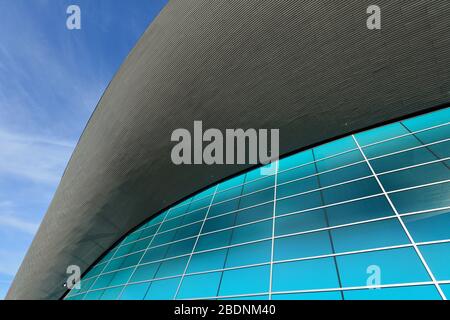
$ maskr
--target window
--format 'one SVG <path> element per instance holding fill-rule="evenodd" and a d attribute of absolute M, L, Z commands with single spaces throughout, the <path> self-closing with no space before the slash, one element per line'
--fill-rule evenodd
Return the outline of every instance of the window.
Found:
<path fill-rule="evenodd" d="M 349 300 L 368 299 L 435 299 L 450 298 L 450 159 L 450 112 L 449 108 L 346 137 L 278 160 L 278 170 L 263 170 L 258 168 L 232 178 L 195 195 L 144 222 L 104 255 L 83 277 L 80 289 L 72 289 L 64 298 L 73 300 L 90 299 L 247 299 Z"/>

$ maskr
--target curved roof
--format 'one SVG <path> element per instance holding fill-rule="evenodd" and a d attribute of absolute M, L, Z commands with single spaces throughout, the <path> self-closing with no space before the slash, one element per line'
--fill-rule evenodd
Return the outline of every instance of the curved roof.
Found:
<path fill-rule="evenodd" d="M 205 128 L 279 128 L 282 154 L 447 102 L 450 95 L 450 3 L 446 1 L 426 1 L 378 0 L 382 10 L 382 31 L 371 31 L 366 28 L 366 9 L 373 1 L 355 0 L 340 2 L 311 0 L 299 1 L 194 1 L 172 0 L 152 23 L 124 63 L 107 89 L 85 130 L 73 155 L 46 215 L 8 294 L 7 299 L 59 299 L 65 291 L 66 267 L 74 264 L 86 269 L 106 250 L 131 229 L 153 214 L 218 180 L 244 170 L 247 166 L 174 166 L 170 160 L 170 134 L 176 128 L 192 128 L 194 120 L 202 120 Z"/>

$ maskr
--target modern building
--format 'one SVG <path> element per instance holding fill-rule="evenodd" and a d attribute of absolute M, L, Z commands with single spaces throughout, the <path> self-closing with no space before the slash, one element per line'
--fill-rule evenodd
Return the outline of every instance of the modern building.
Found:
<path fill-rule="evenodd" d="M 432 299 L 450 298 L 450 107 L 450 5 L 449 1 L 376 0 L 382 11 L 382 30 L 367 30 L 367 7 L 375 3 L 366 0 L 332 1 L 193 1 L 171 0 L 138 42 L 109 86 L 91 118 L 68 165 L 52 203 L 6 298 L 12 299 Z M 279 128 L 281 159 L 267 169 L 245 165 L 174 165 L 171 160 L 171 133 L 177 128 L 191 128 L 196 119 L 209 128 Z M 69 265 L 80 266 L 83 272 L 81 288 L 68 291 L 65 285 Z"/>

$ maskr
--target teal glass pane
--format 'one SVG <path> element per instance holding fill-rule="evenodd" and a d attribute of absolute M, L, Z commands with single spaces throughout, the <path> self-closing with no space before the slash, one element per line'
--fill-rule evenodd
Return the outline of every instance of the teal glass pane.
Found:
<path fill-rule="evenodd" d="M 236 213 L 230 213 L 232 214 L 227 214 L 222 216 L 216 217 L 210 218 L 212 219 L 207 219 L 203 227 L 202 233 L 207 233 L 219 230 L 225 229 L 231 227 L 235 225 L 236 215 Z"/>
<path fill-rule="evenodd" d="M 329 221 L 330 226 L 336 226 L 375 219 L 390 216 L 394 216 L 395 214 L 384 195 L 379 196 L 334 206 L 328 207 L 326 211 Z"/>
<path fill-rule="evenodd" d="M 154 263 L 150 264 L 147 264 L 139 266 L 135 271 L 132 277 L 131 278 L 130 282 L 138 282 L 143 281 L 150 280 L 154 278 L 158 269 L 160 265 L 159 263 Z"/>
<path fill-rule="evenodd" d="M 108 274 L 100 275 L 89 289 L 90 290 L 98 289 L 108 287 L 112 279 L 114 278 L 115 274 L 116 273 L 110 273 Z"/>
<path fill-rule="evenodd" d="M 381 190 L 378 184 L 374 178 L 367 179 L 361 180 L 358 181 L 326 189 L 322 191 L 323 197 L 325 204 L 331 204 L 369 196 L 372 195 L 381 193 Z"/>
<path fill-rule="evenodd" d="M 121 297 L 120 295 L 120 300 L 143 300 L 150 285 L 149 281 L 148 283 L 144 283 L 127 285 L 123 291 Z"/>
<path fill-rule="evenodd" d="M 307 150 L 309 151 L 301 152 L 296 154 L 280 160 L 279 163 L 279 172 L 289 169 L 303 165 L 310 163 L 314 161 L 311 150 Z"/>
<path fill-rule="evenodd" d="M 242 186 L 238 186 L 228 190 L 222 191 L 216 194 L 212 203 L 214 204 L 217 203 L 233 199 L 240 196 L 242 193 Z"/>
<path fill-rule="evenodd" d="M 175 295 L 181 279 L 182 278 L 178 277 L 174 278 L 156 281 L 151 282 L 150 288 L 149 288 L 145 297 L 145 300 L 169 300 L 173 299 Z"/>
<path fill-rule="evenodd" d="M 300 167 L 291 169 L 289 169 L 286 171 L 281 171 L 281 168 L 277 178 L 277 182 L 280 184 L 288 182 L 299 179 L 304 179 L 310 177 L 315 174 L 317 173 L 316 167 L 315 164 L 310 164 L 308 165 L 304 165 Z"/>
<path fill-rule="evenodd" d="M 374 129 L 364 132 L 356 134 L 355 136 L 358 142 L 361 146 L 365 146 L 371 144 L 390 139 L 403 135 L 410 133 L 402 124 L 398 123 L 393 124 L 388 125 L 378 128 Z"/>
<path fill-rule="evenodd" d="M 314 148 L 314 153 L 316 161 L 317 160 L 332 156 L 341 153 L 357 148 L 357 147 L 352 137 L 345 137 L 347 138 L 340 139 L 336 141 L 328 143 L 324 145 Z"/>
<path fill-rule="evenodd" d="M 426 144 L 437 142 L 441 141 L 448 138 L 450 134 L 450 125 L 446 125 L 446 126 L 441 127 L 426 131 L 425 131 L 415 134 L 415 136 L 421 143 Z"/>
<path fill-rule="evenodd" d="M 363 148 L 363 151 L 367 158 L 372 158 L 381 156 L 408 149 L 420 146 L 423 144 L 412 135 L 408 135 L 397 139 L 391 140 L 378 144 L 366 147 Z"/>
<path fill-rule="evenodd" d="M 244 226 L 233 229 L 233 233 L 231 241 L 231 244 L 235 244 L 264 239 L 268 238 L 272 236 L 272 231 L 273 221 L 263 221 L 265 222 L 256 223 L 249 225 Z"/>
<path fill-rule="evenodd" d="M 450 108 L 446 108 L 441 110 L 430 113 L 402 121 L 407 128 L 412 131 L 417 131 L 432 127 L 443 124 L 448 123 L 450 118 Z"/>
<path fill-rule="evenodd" d="M 231 298 L 223 299 L 217 299 L 220 300 L 253 300 L 260 301 L 269 300 L 269 296 L 267 295 L 257 295 L 255 296 L 244 296 Z"/>
<path fill-rule="evenodd" d="M 240 197 L 239 208 L 246 208 L 273 200 L 274 198 L 274 188 L 271 188 L 266 190 L 251 194 Z"/>
<path fill-rule="evenodd" d="M 117 300 L 123 289 L 123 286 L 119 286 L 121 287 L 117 287 L 106 289 L 105 289 L 100 299 L 101 300 Z"/>
<path fill-rule="evenodd" d="M 270 272 L 270 266 L 262 266 L 258 267 L 247 268 L 225 271 L 223 273 L 222 280 L 219 291 L 219 296 L 224 296 L 240 294 L 250 294 L 267 292 L 269 288 Z"/>
<path fill-rule="evenodd" d="M 345 291 L 344 296 L 345 300 L 442 300 L 437 290 L 434 286 L 410 286 L 408 287 L 387 288 L 375 289 L 357 290 Z"/>
<path fill-rule="evenodd" d="M 86 300 L 100 300 L 104 292 L 103 290 L 98 290 L 100 291 L 93 291 L 89 292 L 85 295 L 83 299 Z"/>
<path fill-rule="evenodd" d="M 134 270 L 134 268 L 130 268 L 128 269 L 122 270 L 115 273 L 114 277 L 109 284 L 109 286 L 115 286 L 119 285 L 126 284 L 129 279 L 131 276 Z"/>
<path fill-rule="evenodd" d="M 450 160 L 445 160 L 450 154 L 450 112 L 448 108 L 439 111 L 355 134 L 363 152 L 351 136 L 285 157 L 278 162 L 278 174 L 275 165 L 256 168 L 231 178 L 191 196 L 161 213 L 148 212 L 148 218 L 111 248 L 83 276 L 80 289 L 72 289 L 65 298 L 74 300 L 89 299 L 173 299 L 178 291 L 177 299 L 212 298 L 269 300 L 270 264 L 273 247 L 273 299 L 323 300 L 358 299 L 440 299 L 439 293 L 433 285 L 424 264 L 410 242 L 387 196 L 392 202 L 434 276 L 440 281 L 449 281 L 450 229 Z M 363 288 L 373 284 L 377 269 L 384 289 L 370 290 Z M 387 195 L 383 193 L 368 164 L 374 169 Z M 449 297 L 450 285 L 440 282 L 440 287 Z"/>
<path fill-rule="evenodd" d="M 438 158 L 435 153 L 428 148 L 423 147 L 423 148 L 416 149 L 409 151 L 396 154 L 386 157 L 375 159 L 370 161 L 373 168 L 377 173 L 381 173 L 389 171 L 408 167 L 425 163 L 437 160 Z"/>
<path fill-rule="evenodd" d="M 432 245 L 420 246 L 419 248 L 424 258 L 431 270 L 435 277 L 439 281 L 446 281 L 450 280 L 450 243 L 441 243 Z"/>
<path fill-rule="evenodd" d="M 333 185 L 350 181 L 360 178 L 369 176 L 373 175 L 366 163 L 359 163 L 354 165 L 340 169 L 325 173 L 319 174 L 318 178 L 321 188 L 326 187 Z"/>
<path fill-rule="evenodd" d="M 450 206 L 450 183 L 445 183 L 429 186 L 417 189 L 414 189 L 390 194 L 390 197 L 399 213 L 409 213 L 426 210 L 442 208 Z M 414 199 L 414 201 L 410 200 Z"/>
<path fill-rule="evenodd" d="M 450 284 L 444 284 L 446 285 L 442 285 L 440 286 L 442 290 L 447 298 L 448 300 L 450 296 Z"/>
<path fill-rule="evenodd" d="M 161 263 L 157 273 L 155 277 L 157 278 L 161 278 L 173 276 L 178 275 L 182 275 L 186 266 L 188 261 L 188 256 L 174 259 L 167 260 Z"/>
<path fill-rule="evenodd" d="M 342 293 L 339 291 L 333 291 L 329 292 L 324 292 L 310 293 L 288 294 L 277 294 L 272 296 L 273 301 L 274 300 L 342 300 Z"/>
<path fill-rule="evenodd" d="M 255 192 L 272 187 L 273 187 L 275 182 L 275 178 L 272 174 L 272 176 L 264 177 L 255 181 L 247 183 L 243 186 L 243 189 L 242 194 L 244 195 Z"/>
<path fill-rule="evenodd" d="M 231 200 L 224 202 L 212 205 L 208 213 L 208 217 L 212 217 L 224 214 L 233 211 L 237 210 L 240 202 L 240 199 L 234 199 L 236 200 Z"/>
<path fill-rule="evenodd" d="M 197 252 L 226 246 L 230 244 L 230 241 L 233 230 L 225 230 L 227 231 L 223 231 L 206 235 L 200 236 L 195 250 Z"/>
<path fill-rule="evenodd" d="M 196 254 L 193 255 L 189 264 L 188 272 L 200 272 L 204 271 L 221 269 L 224 267 L 225 261 L 227 254 L 227 249 L 222 250 L 217 250 L 204 253 Z"/>
<path fill-rule="evenodd" d="M 363 156 L 359 150 L 355 150 L 347 153 L 335 156 L 321 160 L 318 160 L 315 164 L 318 172 L 322 173 L 323 172 L 328 171 L 359 162 L 364 160 Z"/>
<path fill-rule="evenodd" d="M 178 299 L 185 299 L 204 298 L 213 297 L 217 296 L 218 289 L 222 275 L 221 271 L 217 273 L 212 273 L 204 274 L 189 276 L 184 277 L 179 292 L 177 296 Z M 201 286 L 197 285 L 200 283 L 204 284 Z"/>
<path fill-rule="evenodd" d="M 333 288 L 338 288 L 340 287 L 336 271 L 336 266 L 333 258 L 325 258 L 321 259 L 317 259 L 284 263 L 276 264 L 273 267 L 273 292 L 280 292 L 298 290 L 304 290 Z"/>
<path fill-rule="evenodd" d="M 207 197 L 199 199 L 192 201 L 188 208 L 187 213 L 191 213 L 195 211 L 209 206 L 210 205 L 213 198 L 213 196 L 207 196 Z"/>
<path fill-rule="evenodd" d="M 367 286 L 369 277 L 372 274 L 369 268 L 373 266 L 379 268 L 381 277 L 380 282 L 381 285 L 431 281 L 422 263 L 413 248 L 402 248 L 400 249 L 395 249 L 356 254 L 341 256 L 337 257 L 338 266 L 341 280 L 344 287 L 348 287 Z"/>
<path fill-rule="evenodd" d="M 269 218 L 273 216 L 273 212 L 274 206 L 272 202 L 268 204 L 261 205 L 247 209 L 240 210 L 240 211 L 236 213 L 236 218 L 235 225 L 241 225 L 247 223 L 265 219 Z"/>
<path fill-rule="evenodd" d="M 308 178 L 291 182 L 278 186 L 277 191 L 277 199 L 282 198 L 303 193 L 314 190 L 320 188 L 319 181 L 317 177 Z"/>
<path fill-rule="evenodd" d="M 224 190 L 225 190 L 238 186 L 242 185 L 245 181 L 245 174 L 243 174 L 223 182 L 218 185 L 217 192 L 219 193 Z"/>
<path fill-rule="evenodd" d="M 275 261 L 309 257 L 324 255 L 333 253 L 330 240 L 330 236 L 328 230 L 323 232 L 317 232 L 282 238 L 275 240 L 274 249 L 274 259 Z"/>
<path fill-rule="evenodd" d="M 445 240 L 450 239 L 450 209 L 429 213 L 407 216 L 402 218 L 406 226 L 411 234 L 413 238 L 416 242 L 425 242 L 432 241 Z"/>
<path fill-rule="evenodd" d="M 226 263 L 225 267 L 227 268 L 268 262 L 270 261 L 271 253 L 271 246 L 273 242 L 269 241 L 262 242 L 251 244 L 235 247 L 230 248 L 228 252 Z"/>
<path fill-rule="evenodd" d="M 442 163 L 435 163 L 410 169 L 387 174 L 379 177 L 386 191 L 399 190 L 399 189 L 410 188 L 415 186 L 428 184 L 446 180 L 450 180 L 450 170 Z"/>
<path fill-rule="evenodd" d="M 337 253 L 371 249 L 378 248 L 401 245 L 410 243 L 408 238 L 398 219 L 394 218 L 392 219 L 340 228 L 331 230 L 332 237 L 335 250 Z"/>
<path fill-rule="evenodd" d="M 302 211 L 320 207 L 323 206 L 323 200 L 320 192 L 313 192 L 311 193 L 276 201 L 276 215 L 282 215 Z"/>
<path fill-rule="evenodd" d="M 282 217 L 277 218 L 275 224 L 275 236 L 291 234 L 299 232 L 303 232 L 327 227 L 327 223 L 325 215 L 325 210 L 320 209 Z"/>

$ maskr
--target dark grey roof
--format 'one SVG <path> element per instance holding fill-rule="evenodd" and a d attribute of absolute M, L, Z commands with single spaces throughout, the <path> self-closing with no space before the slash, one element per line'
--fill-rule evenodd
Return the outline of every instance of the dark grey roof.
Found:
<path fill-rule="evenodd" d="M 246 166 L 173 166 L 170 160 L 170 135 L 175 128 L 191 128 L 194 120 L 203 120 L 205 127 L 222 128 L 280 128 L 282 154 L 338 136 L 447 102 L 450 97 L 450 4 L 447 0 L 376 0 L 382 9 L 382 31 L 369 31 L 366 27 L 366 8 L 375 2 L 366 0 L 331 1 L 327 0 L 244 1 L 240 0 L 172 0 L 154 21 L 132 51 L 106 91 L 88 124 L 70 161 L 49 209 L 8 294 L 8 299 L 59 299 L 64 292 L 65 271 L 68 265 L 75 264 L 86 269 L 106 250 L 128 231 L 153 214 L 184 197 L 214 182 L 243 170 Z"/>

